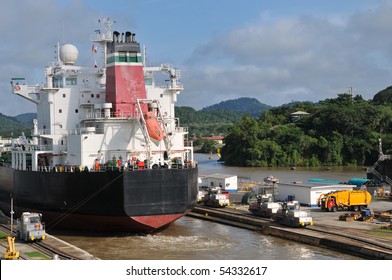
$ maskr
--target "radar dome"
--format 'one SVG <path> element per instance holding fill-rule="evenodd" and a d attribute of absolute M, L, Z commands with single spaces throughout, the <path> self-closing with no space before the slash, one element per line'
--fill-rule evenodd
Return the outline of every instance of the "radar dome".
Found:
<path fill-rule="evenodd" d="M 77 61 L 79 53 L 77 48 L 73 45 L 69 44 L 64 44 L 60 49 L 60 58 L 63 63 L 68 64 L 73 64 Z"/>

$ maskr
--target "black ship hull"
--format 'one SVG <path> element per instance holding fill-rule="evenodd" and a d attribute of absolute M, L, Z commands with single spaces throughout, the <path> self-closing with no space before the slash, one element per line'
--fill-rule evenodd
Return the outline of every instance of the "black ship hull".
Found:
<path fill-rule="evenodd" d="M 60 228 L 113 232 L 151 232 L 164 227 L 189 212 L 196 205 L 197 189 L 197 168 L 169 169 L 150 169 L 134 171 L 78 172 L 40 172 L 16 170 L 0 165 L 0 209 L 9 216 L 10 210 L 10 198 L 12 194 L 15 216 L 19 217 L 23 211 L 41 212 L 47 229 Z"/>

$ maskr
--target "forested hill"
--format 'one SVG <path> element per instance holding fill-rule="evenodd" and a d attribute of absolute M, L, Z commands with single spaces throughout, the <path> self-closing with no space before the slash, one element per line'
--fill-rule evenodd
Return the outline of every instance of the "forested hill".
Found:
<path fill-rule="evenodd" d="M 26 114 L 21 114 L 14 117 L 13 118 L 20 122 L 25 123 L 30 125 L 33 124 L 33 119 L 37 118 L 37 114 L 35 113 L 24 113 Z"/>
<path fill-rule="evenodd" d="M 235 112 L 222 110 L 211 110 L 205 111 L 201 110 L 197 111 L 191 107 L 176 107 L 175 115 L 180 121 L 180 126 L 187 126 L 190 136 L 194 136 L 201 137 L 199 136 L 222 135 L 226 135 L 229 128 L 240 120 L 241 116 L 240 114 Z"/>
<path fill-rule="evenodd" d="M 217 104 L 206 107 L 201 110 L 201 112 L 213 111 L 218 110 L 230 111 L 235 113 L 239 115 L 247 114 L 253 117 L 258 117 L 265 111 L 273 107 L 259 102 L 256 98 L 243 97 L 241 98 L 224 101 Z"/>
<path fill-rule="evenodd" d="M 15 137 L 21 135 L 22 131 L 26 132 L 26 135 L 29 134 L 31 127 L 32 129 L 32 123 L 31 125 L 26 123 L 21 122 L 16 119 L 12 117 L 6 116 L 0 113 L 0 136 L 4 138 L 12 137 L 13 136 Z"/>
<path fill-rule="evenodd" d="M 206 107 L 200 110 L 196 110 L 191 107 L 176 107 L 176 117 L 180 119 L 181 124 L 188 127 L 190 136 L 196 136 L 198 137 L 203 136 L 222 135 L 226 135 L 229 127 L 238 122 L 242 115 L 246 114 L 254 118 L 258 118 L 263 112 L 273 107 L 260 103 L 257 99 L 253 98 L 244 97 L 236 99 L 224 101 L 217 104 Z"/>
<path fill-rule="evenodd" d="M 366 101 L 360 96 L 353 96 L 349 94 L 338 94 L 337 98 L 322 100 L 317 105 L 308 102 L 298 103 L 290 107 L 273 108 L 265 112 L 257 119 L 244 115 L 237 124 L 231 127 L 224 140 L 225 145 L 220 152 L 226 164 L 240 166 L 284 166 L 361 165 L 372 165 L 377 159 L 379 152 L 379 137 L 382 141 L 384 154 L 392 154 L 392 86 L 376 94 L 372 100 Z M 296 119 L 290 114 L 299 111 L 309 113 Z"/>

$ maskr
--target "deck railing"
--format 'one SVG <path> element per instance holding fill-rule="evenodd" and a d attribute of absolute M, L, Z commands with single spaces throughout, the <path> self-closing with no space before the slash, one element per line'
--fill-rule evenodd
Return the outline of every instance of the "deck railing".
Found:
<path fill-rule="evenodd" d="M 196 162 L 187 162 L 185 163 L 172 163 L 169 167 L 167 164 L 163 165 L 156 165 L 156 167 L 141 167 L 136 165 L 132 166 L 122 167 L 106 165 L 100 165 L 98 169 L 92 168 L 85 166 L 68 165 L 46 166 L 38 166 L 36 171 L 43 172 L 125 172 L 140 171 L 152 169 L 190 169 L 198 167 Z M 33 166 L 27 166 L 27 170 L 31 171 Z"/>

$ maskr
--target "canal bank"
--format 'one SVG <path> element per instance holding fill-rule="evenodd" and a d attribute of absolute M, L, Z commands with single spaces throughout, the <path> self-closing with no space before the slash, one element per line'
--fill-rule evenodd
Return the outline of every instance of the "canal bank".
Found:
<path fill-rule="evenodd" d="M 96 260 L 98 259 L 88 252 L 71 244 L 66 242 L 51 235 L 47 235 L 47 238 L 43 241 L 39 242 L 42 244 L 32 243 L 27 243 L 16 238 L 15 239 L 15 248 L 17 252 L 19 252 L 20 257 L 18 258 L 21 260 Z M 1 241 L 0 248 L 0 259 L 4 261 L 4 255 L 6 251 L 6 241 Z"/>
<path fill-rule="evenodd" d="M 325 248 L 359 257 L 366 259 L 388 260 L 392 259 L 392 230 L 381 229 L 390 224 L 376 220 L 371 222 L 349 221 L 340 221 L 338 216 L 350 213 L 352 212 L 340 212 L 336 213 L 324 212 L 317 208 L 310 208 L 304 207 L 310 214 L 313 218 L 315 225 L 304 228 L 291 228 L 277 224 L 270 219 L 261 218 L 250 214 L 247 205 L 235 205 L 224 208 L 209 208 L 201 206 L 197 207 L 188 215 L 192 217 L 242 228 L 259 232 L 263 234 L 277 237 L 314 246 Z M 377 212 L 386 211 L 392 209 L 392 201 L 376 201 L 369 206 Z"/>

